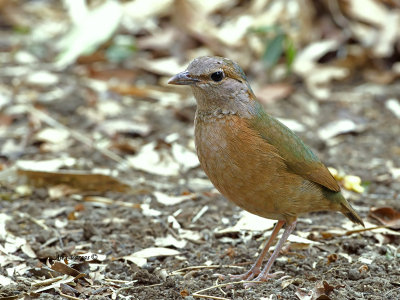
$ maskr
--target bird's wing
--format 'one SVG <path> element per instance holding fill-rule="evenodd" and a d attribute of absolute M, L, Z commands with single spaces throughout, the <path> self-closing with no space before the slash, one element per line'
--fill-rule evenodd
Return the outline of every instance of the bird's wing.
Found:
<path fill-rule="evenodd" d="M 319 184 L 335 192 L 339 192 L 340 188 L 337 182 L 327 168 L 311 150 L 311 149 L 302 142 L 302 140 L 283 124 L 274 118 L 268 115 L 264 112 L 260 112 L 260 114 L 254 117 L 249 123 L 250 127 L 257 131 L 265 141 L 272 145 L 277 149 L 278 153 L 284 160 L 290 170 L 306 179 Z"/>

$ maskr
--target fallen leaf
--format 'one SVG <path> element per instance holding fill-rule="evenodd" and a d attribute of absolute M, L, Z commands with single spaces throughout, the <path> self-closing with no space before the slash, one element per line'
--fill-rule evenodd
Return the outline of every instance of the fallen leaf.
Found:
<path fill-rule="evenodd" d="M 200 164 L 198 157 L 194 151 L 192 151 L 178 143 L 173 143 L 172 146 L 172 154 L 176 161 L 180 163 L 182 171 L 185 172 L 191 169 L 199 166 Z"/>
<path fill-rule="evenodd" d="M 179 175 L 180 166 L 178 162 L 174 159 L 168 149 L 156 149 L 158 143 L 152 142 L 142 146 L 142 147 L 137 155 L 132 157 L 127 158 L 135 169 L 141 170 L 151 174 L 166 176 L 175 176 Z"/>
<path fill-rule="evenodd" d="M 122 192 L 127 191 L 130 187 L 111 176 L 100 174 L 91 174 L 93 173 L 77 170 L 64 170 L 56 172 L 49 172 L 32 170 L 22 169 L 18 169 L 18 175 L 27 178 L 28 182 L 38 187 L 45 187 L 61 185 L 65 185 L 71 188 L 86 191 L 117 191 Z M 65 189 L 54 191 L 62 195 L 65 193 Z"/>
<path fill-rule="evenodd" d="M 54 74 L 47 71 L 36 71 L 38 72 L 34 72 L 27 77 L 27 83 L 29 84 L 41 86 L 46 86 L 53 85 L 57 84 L 59 80 L 58 76 Z"/>
<path fill-rule="evenodd" d="M 35 171 L 45 171 L 47 172 L 56 171 L 63 167 L 68 167 L 72 166 L 76 164 L 76 159 L 71 157 L 64 157 L 62 158 L 46 160 L 18 160 L 16 164 L 18 168 L 19 169 Z"/>
<path fill-rule="evenodd" d="M 395 229 L 400 229 L 400 212 L 396 210 L 391 207 L 372 207 L 370 210 L 369 215 L 373 218 L 377 220 L 382 224 L 390 228 Z"/>
<path fill-rule="evenodd" d="M 398 30 L 400 23 L 400 15 L 398 10 L 390 8 L 380 1 L 368 0 L 353 0 L 346 3 L 347 12 L 354 20 L 359 20 L 359 24 L 352 23 L 350 27 L 356 38 L 360 40 L 363 44 L 371 46 L 373 54 L 378 57 L 386 57 L 392 55 L 395 45 L 398 40 Z M 356 29 L 363 26 L 365 30 L 358 30 Z M 366 22 L 369 26 L 365 25 Z"/>
<path fill-rule="evenodd" d="M 290 129 L 296 132 L 304 132 L 306 129 L 306 127 L 301 123 L 296 120 L 289 119 L 283 118 L 277 118 L 278 120 Z"/>
<path fill-rule="evenodd" d="M 164 205 L 169 206 L 175 205 L 181 203 L 181 202 L 193 199 L 196 195 L 194 194 L 185 195 L 181 196 L 170 196 L 164 193 L 155 191 L 153 194 L 158 202 Z"/>
<path fill-rule="evenodd" d="M 293 86 L 289 84 L 285 83 L 275 83 L 277 84 L 272 84 L 261 87 L 262 88 L 254 92 L 257 96 L 257 99 L 262 103 L 268 105 L 278 100 L 283 99 L 289 96 L 293 91 Z"/>
<path fill-rule="evenodd" d="M 151 131 L 151 127 L 149 124 L 130 121 L 131 120 L 124 120 L 119 119 L 113 120 L 103 121 L 100 126 L 100 130 L 108 135 L 108 136 L 113 137 L 115 134 L 120 133 L 128 134 L 133 137 L 139 136 L 144 137 L 149 135 Z"/>
<path fill-rule="evenodd" d="M 332 262 L 336 262 L 338 258 L 338 255 L 335 253 L 331 253 L 333 254 L 328 255 L 327 260 L 328 258 L 328 265 L 332 263 Z"/>
<path fill-rule="evenodd" d="M 12 285 L 16 285 L 16 282 L 15 282 L 9 277 L 4 276 L 0 274 L 0 278 L 1 286 L 6 287 L 4 286 Z M 15 299 L 17 299 L 16 297 Z"/>
<path fill-rule="evenodd" d="M 70 138 L 70 133 L 66 130 L 62 128 L 45 128 L 37 133 L 35 137 L 38 141 L 44 142 L 55 143 L 63 143 L 68 140 L 69 136 Z"/>
<path fill-rule="evenodd" d="M 233 227 L 230 227 L 217 231 L 218 235 L 219 234 L 234 232 L 238 232 L 242 230 L 267 231 L 266 230 L 272 229 L 276 222 L 275 220 L 266 219 L 250 213 L 246 211 L 242 211 L 241 214 L 242 217 L 239 220 Z"/>
<path fill-rule="evenodd" d="M 335 39 L 329 39 L 315 42 L 310 44 L 299 52 L 293 64 L 293 71 L 303 78 L 309 91 L 316 97 L 322 99 L 328 98 L 330 94 L 330 89 L 328 85 L 333 79 L 343 79 L 349 75 L 349 70 L 346 68 L 335 66 L 330 66 L 319 64 L 318 60 L 327 53 L 332 51 L 336 51 L 341 44 Z"/>
<path fill-rule="evenodd" d="M 399 119 L 400 119 L 400 104 L 399 100 L 393 98 L 388 100 L 385 103 L 385 107 L 389 110 Z"/>
<path fill-rule="evenodd" d="M 57 261 L 52 264 L 51 269 L 66 275 L 74 276 L 75 277 L 82 273 L 73 268 L 61 262 L 59 262 Z"/>
<path fill-rule="evenodd" d="M 29 257 L 31 258 L 35 258 L 37 257 L 35 253 L 28 242 L 27 243 L 21 246 L 21 250 Z"/>
<path fill-rule="evenodd" d="M 185 229 L 178 229 L 180 237 L 192 242 L 198 244 L 202 243 L 202 239 L 203 239 L 202 235 L 198 231 L 194 231 Z"/>
<path fill-rule="evenodd" d="M 165 237 L 159 237 L 155 239 L 155 245 L 159 247 L 165 247 L 172 246 L 176 248 L 180 249 L 185 247 L 187 243 L 188 242 L 182 239 L 180 241 L 171 235 L 169 234 Z"/>
<path fill-rule="evenodd" d="M 330 300 L 329 294 L 335 289 L 341 288 L 345 287 L 342 285 L 332 286 L 326 281 L 322 281 L 324 282 L 317 282 L 314 288 L 308 292 L 303 289 L 298 288 L 295 294 L 300 300 Z"/>
<path fill-rule="evenodd" d="M 69 11 L 71 16 L 75 21 L 72 28 L 57 44 L 60 54 L 56 62 L 56 66 L 62 69 L 74 62 L 81 54 L 91 52 L 108 39 L 109 39 L 118 27 L 120 23 L 122 15 L 122 6 L 118 1 L 107 0 L 100 5 L 89 11 L 86 6 L 79 10 L 81 14 L 78 18 L 73 13 L 78 11 L 78 9 L 73 7 L 73 3 L 82 2 L 80 1 L 68 1 L 69 5 Z"/>
<path fill-rule="evenodd" d="M 360 132 L 364 130 L 365 128 L 364 126 L 356 124 L 352 120 L 346 119 L 341 119 L 343 120 L 338 120 L 328 123 L 318 130 L 318 134 L 321 139 L 326 141 L 327 140 L 338 135 L 353 132 Z"/>
<path fill-rule="evenodd" d="M 131 254 L 127 256 L 121 258 L 132 262 L 136 264 L 140 267 L 142 267 L 147 263 L 147 259 L 152 257 L 156 257 L 175 256 L 180 254 L 180 252 L 178 251 L 173 249 L 160 247 L 151 247 L 136 252 Z"/>
<path fill-rule="evenodd" d="M 183 297 L 186 297 L 190 295 L 187 289 L 182 290 L 180 291 L 180 295 Z"/>

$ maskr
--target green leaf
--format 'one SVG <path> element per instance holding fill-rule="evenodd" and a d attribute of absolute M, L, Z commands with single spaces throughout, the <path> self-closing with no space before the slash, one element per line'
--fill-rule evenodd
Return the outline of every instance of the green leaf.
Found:
<path fill-rule="evenodd" d="M 286 45 L 285 49 L 286 63 L 288 70 L 290 70 L 292 66 L 294 60 L 296 56 L 297 52 L 294 45 L 293 40 L 288 37 L 286 37 L 286 41 L 285 42 Z"/>
<path fill-rule="evenodd" d="M 107 49 L 106 54 L 108 60 L 115 62 L 121 62 L 131 57 L 137 50 L 135 43 L 135 39 L 130 36 L 126 35 L 117 35 L 113 40 L 113 44 Z"/>
<path fill-rule="evenodd" d="M 285 38 L 285 34 L 283 33 L 279 33 L 273 38 L 267 42 L 267 45 L 264 53 L 262 59 L 267 69 L 268 69 L 272 67 L 277 63 L 281 56 L 283 52 L 283 45 Z"/>
<path fill-rule="evenodd" d="M 14 26 L 13 29 L 15 33 L 25 35 L 25 34 L 29 34 L 31 31 L 32 30 L 28 27 L 26 26 L 22 26 L 16 25 L 18 26 Z"/>

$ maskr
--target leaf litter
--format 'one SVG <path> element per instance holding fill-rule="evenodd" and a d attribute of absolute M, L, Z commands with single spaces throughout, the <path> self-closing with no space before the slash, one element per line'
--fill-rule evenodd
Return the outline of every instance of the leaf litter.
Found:
<path fill-rule="evenodd" d="M 398 43 L 399 6 L 391 1 L 331 1 L 318 4 L 311 1 L 177 1 L 65 1 L 65 7 L 44 1 L 26 2 L 15 0 L 0 3 L 2 42 L 0 80 L 0 249 L 0 293 L 8 297 L 35 295 L 51 299 L 59 295 L 73 300 L 95 294 L 110 299 L 124 298 L 177 299 L 188 296 L 216 299 L 268 299 L 272 298 L 327 299 L 348 298 L 395 299 L 398 292 L 399 238 L 397 216 L 400 187 L 399 183 L 398 102 L 400 91 L 396 82 L 399 78 Z M 299 219 L 298 227 L 273 269 L 286 272 L 281 281 L 270 281 L 245 290 L 240 282 L 215 282 L 214 273 L 240 273 L 249 268 L 275 222 L 245 214 L 222 198 L 200 169 L 193 142 L 194 101 L 187 90 L 166 86 L 167 77 L 182 70 L 193 57 L 211 54 L 223 55 L 240 62 L 265 108 L 304 138 L 328 165 L 340 170 L 334 175 L 344 187 L 346 196 L 366 220 L 366 229 L 360 229 L 337 214 L 316 213 Z"/>

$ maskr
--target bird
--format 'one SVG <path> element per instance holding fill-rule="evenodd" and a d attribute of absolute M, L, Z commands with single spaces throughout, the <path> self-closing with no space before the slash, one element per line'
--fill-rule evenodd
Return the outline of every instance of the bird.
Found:
<path fill-rule="evenodd" d="M 277 221 L 269 239 L 254 264 L 246 273 L 239 275 L 231 275 L 231 278 L 248 281 L 266 281 L 277 276 L 279 272 L 271 273 L 271 267 L 278 256 L 283 245 L 296 226 L 298 216 L 311 212 L 322 211 L 335 211 L 340 212 L 353 222 L 364 226 L 363 220 L 344 197 L 338 183 L 327 168 L 305 143 L 291 130 L 275 118 L 267 113 L 254 94 L 245 74 L 237 63 L 227 58 L 215 56 L 203 56 L 195 59 L 189 64 L 186 70 L 175 75 L 169 79 L 168 84 L 190 86 L 197 104 L 195 116 L 195 139 L 196 151 L 202 168 L 210 180 L 223 196 L 250 213 Z M 262 264 L 279 231 L 285 224 L 285 229 L 274 250 L 263 269 Z"/>

